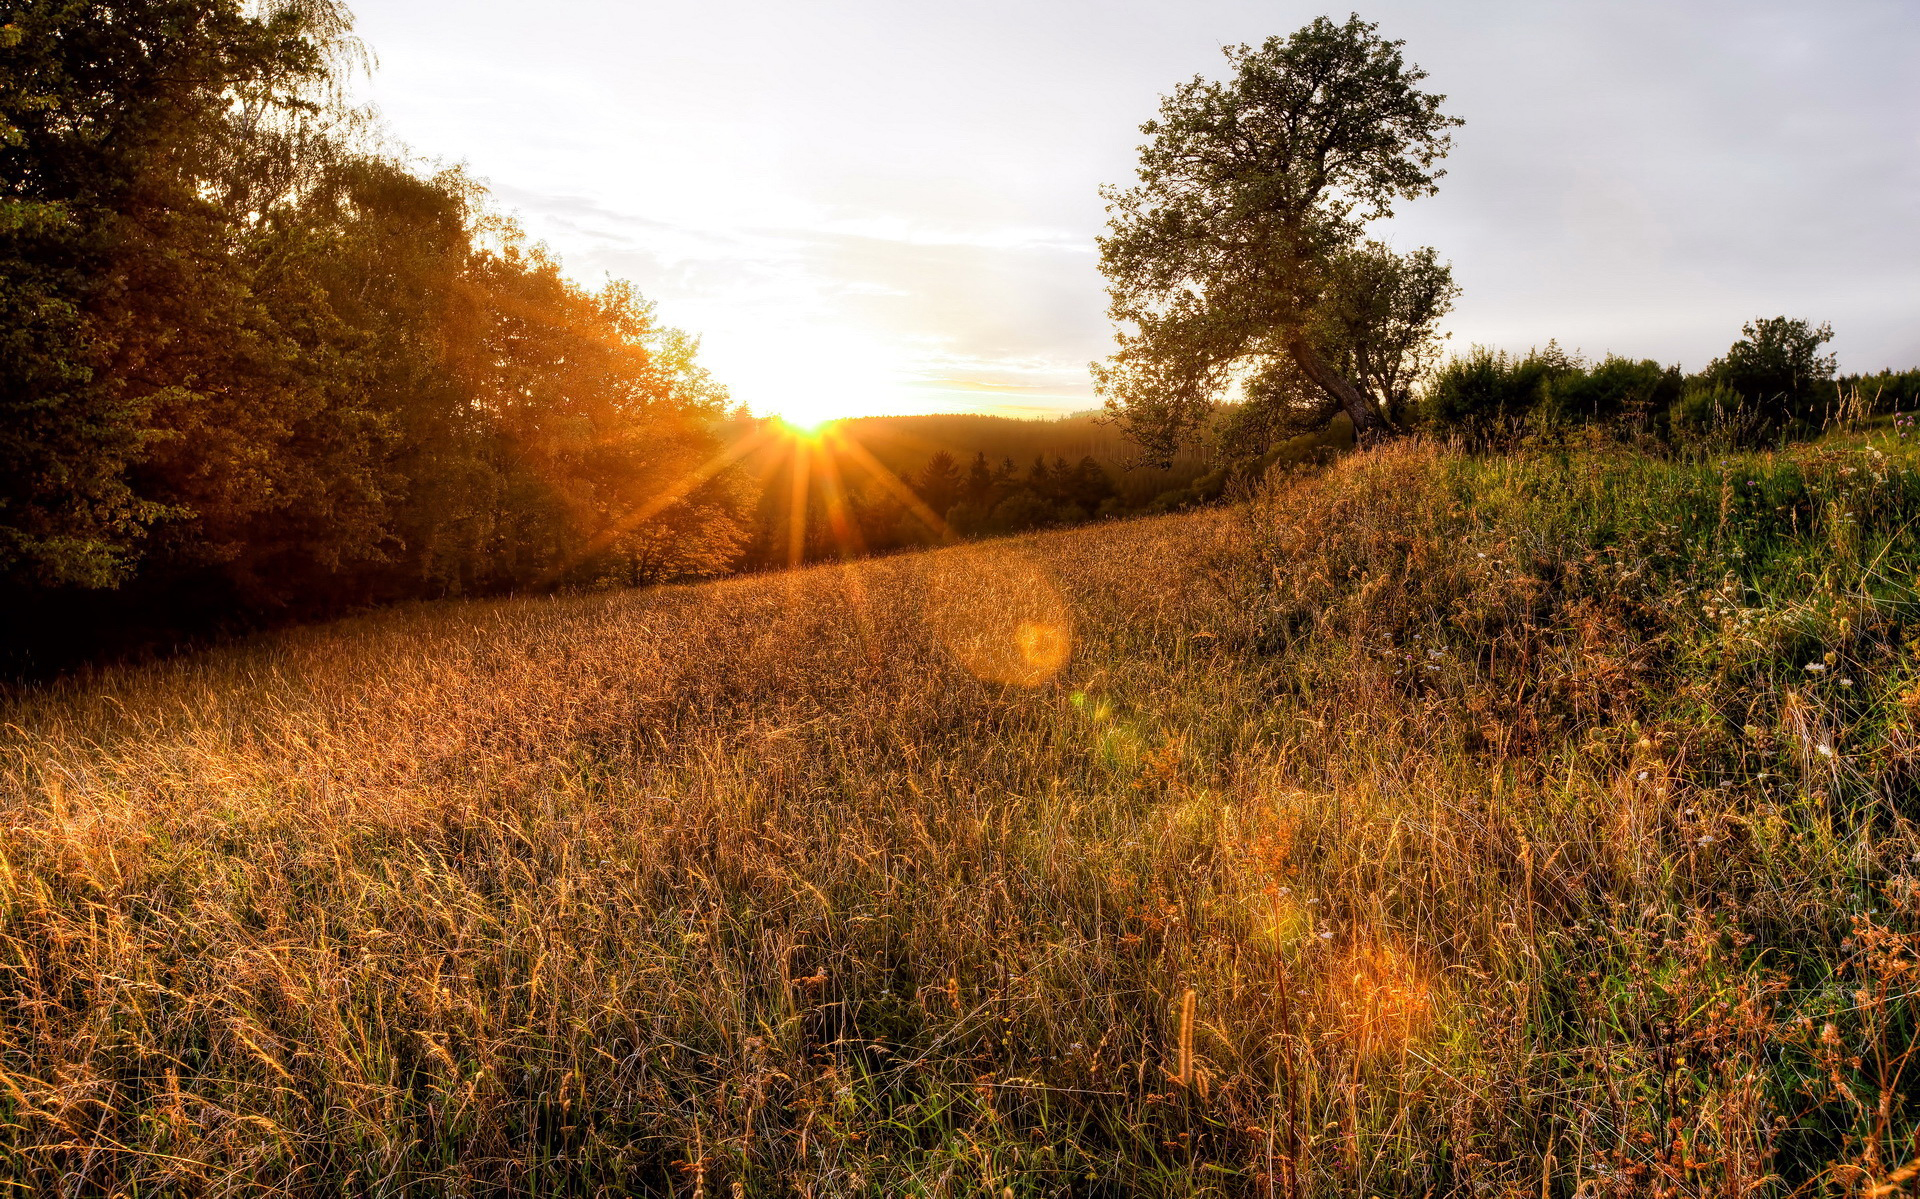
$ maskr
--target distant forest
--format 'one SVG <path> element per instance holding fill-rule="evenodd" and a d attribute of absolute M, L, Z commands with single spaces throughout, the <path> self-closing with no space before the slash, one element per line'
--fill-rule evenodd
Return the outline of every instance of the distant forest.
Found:
<path fill-rule="evenodd" d="M 758 436 L 760 444 L 739 458 L 760 496 L 743 566 L 756 568 L 925 546 L 954 538 L 1021 532 L 1145 512 L 1165 512 L 1213 497 L 1207 478 L 1216 468 L 1199 446 L 1164 467 L 1140 465 L 1137 447 L 1098 413 L 1081 413 L 1053 420 L 1028 420 L 973 414 L 849 418 L 826 425 L 814 436 L 780 435 L 780 422 L 739 415 L 728 422 L 724 436 L 733 445 Z"/>

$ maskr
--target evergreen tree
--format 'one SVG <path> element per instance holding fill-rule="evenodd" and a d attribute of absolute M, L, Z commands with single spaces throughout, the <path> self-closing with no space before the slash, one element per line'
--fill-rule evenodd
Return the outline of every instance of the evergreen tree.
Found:
<path fill-rule="evenodd" d="M 915 491 L 935 515 L 943 517 L 954 505 L 962 493 L 964 480 L 952 454 L 942 449 L 933 455 L 914 484 Z"/>

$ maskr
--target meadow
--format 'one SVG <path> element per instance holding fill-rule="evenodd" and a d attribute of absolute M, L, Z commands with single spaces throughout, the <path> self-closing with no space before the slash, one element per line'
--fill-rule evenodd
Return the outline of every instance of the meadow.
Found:
<path fill-rule="evenodd" d="M 17 1193 L 88 1195 L 1864 1195 L 1912 1193 L 1920 1166 L 1914 1056 L 1920 969 L 1920 836 L 1913 821 L 1920 704 L 1920 460 L 1893 430 L 1787 451 L 1686 459 L 1565 443 L 1493 457 L 1406 443 L 1268 481 L 1228 507 L 684 587 L 410 606 L 139 667 L 104 668 L 8 696 L 0 716 L 0 1171 Z"/>

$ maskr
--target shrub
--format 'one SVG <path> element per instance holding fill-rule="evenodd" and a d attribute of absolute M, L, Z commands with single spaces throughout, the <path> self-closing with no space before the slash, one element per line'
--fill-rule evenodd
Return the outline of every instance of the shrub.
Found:
<path fill-rule="evenodd" d="M 1580 368 L 1579 362 L 1551 342 L 1543 349 L 1531 349 L 1522 357 L 1476 345 L 1465 355 L 1450 360 L 1434 373 L 1418 401 L 1411 407 L 1409 420 L 1417 426 L 1433 432 L 1460 433 L 1483 438 L 1511 432 L 1546 401 L 1549 383 Z"/>

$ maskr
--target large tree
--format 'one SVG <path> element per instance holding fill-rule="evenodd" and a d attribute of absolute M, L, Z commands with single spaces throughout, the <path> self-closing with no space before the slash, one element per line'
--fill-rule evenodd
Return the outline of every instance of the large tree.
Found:
<path fill-rule="evenodd" d="M 0 369 L 0 575 L 46 583 L 110 584 L 128 574 L 147 525 L 168 515 L 168 506 L 129 487 L 125 470 L 166 434 L 164 410 L 193 388 L 187 373 L 160 362 L 183 354 L 180 313 L 243 321 L 224 260 L 219 204 L 207 187 L 214 159 L 233 146 L 239 116 L 299 104 L 301 91 L 324 77 L 327 51 L 343 28 L 327 0 L 266 4 L 250 15 L 234 0 L 14 0 L 0 4 Z"/>
<path fill-rule="evenodd" d="M 1830 324 L 1814 325 L 1805 320 L 1782 317 L 1759 318 L 1743 326 L 1743 336 L 1730 347 L 1726 355 L 1710 363 L 1704 373 L 1709 380 L 1726 386 L 1773 420 L 1813 416 L 1819 398 L 1832 398 L 1830 385 L 1837 365 L 1836 356 L 1819 352 L 1833 337 Z"/>
<path fill-rule="evenodd" d="M 1390 216 L 1394 202 L 1434 192 L 1456 119 L 1441 112 L 1442 96 L 1420 90 L 1426 73 L 1404 61 L 1400 42 L 1381 38 L 1375 26 L 1355 16 L 1340 24 L 1321 17 L 1288 37 L 1224 51 L 1235 72 L 1226 82 L 1195 77 L 1164 100 L 1159 117 L 1145 125 L 1137 186 L 1107 190 L 1111 228 L 1099 243 L 1120 349 L 1094 371 L 1108 406 L 1152 458 L 1164 459 L 1206 425 L 1218 401 L 1239 383 L 1250 397 L 1344 410 L 1362 437 L 1387 431 L 1455 293 L 1449 271 L 1429 249 L 1403 256 L 1363 236 L 1368 223 Z"/>

